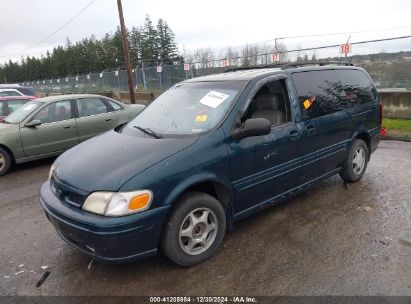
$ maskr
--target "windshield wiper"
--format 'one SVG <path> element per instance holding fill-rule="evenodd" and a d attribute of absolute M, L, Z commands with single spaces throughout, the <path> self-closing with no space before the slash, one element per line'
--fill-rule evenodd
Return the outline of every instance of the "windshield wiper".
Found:
<path fill-rule="evenodd" d="M 161 137 L 162 136 L 158 133 L 154 131 L 149 128 L 145 128 L 137 126 L 132 126 L 135 128 L 157 139 L 160 139 Z"/>

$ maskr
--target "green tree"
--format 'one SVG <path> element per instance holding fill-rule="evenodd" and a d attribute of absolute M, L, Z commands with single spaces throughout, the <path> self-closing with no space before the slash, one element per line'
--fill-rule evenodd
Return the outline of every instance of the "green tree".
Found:
<path fill-rule="evenodd" d="M 154 27 L 149 15 L 146 15 L 145 21 L 144 25 L 142 29 L 141 42 L 141 57 L 145 66 L 154 66 L 158 64 L 159 53 L 158 42 L 158 36 L 157 31 Z"/>
<path fill-rule="evenodd" d="M 93 72 L 99 72 L 103 70 L 111 70 L 119 68 L 124 68 L 124 54 L 120 29 L 118 26 L 114 32 L 105 34 L 102 39 L 97 39 L 94 35 L 73 43 L 67 37 L 65 45 L 55 47 L 38 58 L 32 57 L 22 57 L 20 61 L 14 62 L 10 60 L 0 66 L 0 82 L 17 82 L 41 80 L 48 80 L 52 78 L 58 78 Z M 154 66 L 160 64 L 168 64 L 183 63 L 183 58 L 178 52 L 173 31 L 163 19 L 158 20 L 156 27 L 148 14 L 145 19 L 145 24 L 141 27 L 134 27 L 130 30 L 126 30 L 129 41 L 131 63 L 134 67 L 149 66 Z"/>
<path fill-rule="evenodd" d="M 159 55 L 158 59 L 160 64 L 172 64 L 181 63 L 184 61 L 178 53 L 177 46 L 175 42 L 175 36 L 173 32 L 168 25 L 163 19 L 158 19 L 157 29 L 158 55 Z"/>

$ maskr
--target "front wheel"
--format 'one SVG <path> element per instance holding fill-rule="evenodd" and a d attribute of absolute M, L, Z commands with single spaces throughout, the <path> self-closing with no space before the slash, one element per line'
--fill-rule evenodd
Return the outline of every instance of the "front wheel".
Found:
<path fill-rule="evenodd" d="M 197 192 L 191 192 L 182 196 L 171 212 L 172 212 L 165 225 L 161 243 L 164 254 L 172 261 L 181 266 L 192 266 L 200 263 L 212 257 L 216 252 L 224 237 L 226 225 L 225 211 L 220 202 L 212 196 L 205 193 Z"/>
<path fill-rule="evenodd" d="M 0 146 L 0 176 L 5 175 L 10 169 L 12 163 L 11 158 L 8 152 L 2 148 Z"/>
<path fill-rule="evenodd" d="M 369 151 L 367 146 L 365 142 L 361 139 L 357 139 L 353 141 L 353 142 L 343 169 L 340 174 L 342 179 L 347 182 L 354 182 L 360 180 L 364 174 L 366 170 L 368 162 L 369 156 Z"/>

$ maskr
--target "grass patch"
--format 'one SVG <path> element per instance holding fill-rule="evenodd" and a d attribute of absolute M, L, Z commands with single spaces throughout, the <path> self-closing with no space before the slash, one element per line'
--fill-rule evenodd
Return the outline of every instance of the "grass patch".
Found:
<path fill-rule="evenodd" d="M 403 132 L 411 133 L 411 119 L 397 119 L 387 118 L 383 118 L 383 120 L 382 125 L 388 129 L 388 133 L 389 132 L 392 130 L 397 130 Z"/>

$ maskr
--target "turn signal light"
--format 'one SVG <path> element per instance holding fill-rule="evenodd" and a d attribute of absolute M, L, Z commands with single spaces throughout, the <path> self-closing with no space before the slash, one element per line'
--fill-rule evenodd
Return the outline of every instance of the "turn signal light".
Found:
<path fill-rule="evenodd" d="M 150 198 L 149 194 L 143 194 L 135 196 L 130 200 L 128 208 L 131 210 L 137 210 L 146 208 L 147 206 L 150 202 Z"/>

